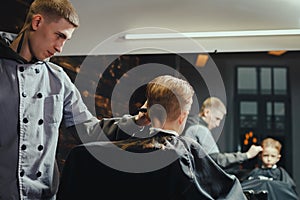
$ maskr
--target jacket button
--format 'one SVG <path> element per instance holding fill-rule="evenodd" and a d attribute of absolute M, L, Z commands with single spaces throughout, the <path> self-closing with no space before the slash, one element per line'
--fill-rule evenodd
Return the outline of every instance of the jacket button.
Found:
<path fill-rule="evenodd" d="M 21 170 L 20 175 L 22 178 L 25 174 L 24 170 Z"/>
<path fill-rule="evenodd" d="M 20 72 L 24 72 L 24 67 L 20 67 L 19 70 Z"/>
<path fill-rule="evenodd" d="M 39 151 L 42 151 L 43 149 L 43 145 L 39 145 L 38 148 Z"/>
<path fill-rule="evenodd" d="M 42 174 L 39 170 L 36 174 L 37 177 L 40 177 Z"/>
<path fill-rule="evenodd" d="M 27 94 L 24 92 L 22 92 L 22 96 L 25 97 L 27 97 Z"/>
<path fill-rule="evenodd" d="M 37 96 L 38 98 L 42 98 L 43 97 L 42 93 L 38 93 Z"/>
<path fill-rule="evenodd" d="M 23 144 L 21 147 L 21 150 L 26 150 L 26 145 Z"/>
<path fill-rule="evenodd" d="M 23 121 L 23 123 L 28 123 L 29 122 L 27 118 L 24 118 Z"/>
<path fill-rule="evenodd" d="M 43 123 L 43 119 L 40 119 L 38 122 L 39 125 L 42 125 Z"/>
<path fill-rule="evenodd" d="M 36 68 L 35 71 L 37 74 L 41 71 L 40 70 Z"/>

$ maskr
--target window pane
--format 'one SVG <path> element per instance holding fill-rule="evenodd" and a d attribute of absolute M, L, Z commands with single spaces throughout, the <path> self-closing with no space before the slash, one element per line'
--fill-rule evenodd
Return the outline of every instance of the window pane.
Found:
<path fill-rule="evenodd" d="M 240 102 L 240 123 L 242 128 L 255 128 L 257 125 L 257 102 L 243 101 L 245 102 Z"/>
<path fill-rule="evenodd" d="M 260 76 L 261 84 L 261 94 L 271 94 L 271 69 L 269 68 L 263 68 L 262 67 Z"/>
<path fill-rule="evenodd" d="M 271 116 L 273 114 L 272 109 L 272 102 L 267 102 L 267 116 Z"/>
<path fill-rule="evenodd" d="M 287 93 L 286 89 L 287 91 L 287 84 L 286 73 L 286 69 L 284 68 L 274 68 L 274 93 L 277 94 L 285 94 Z"/>
<path fill-rule="evenodd" d="M 238 93 L 241 94 L 257 94 L 257 83 L 256 68 L 252 67 L 254 68 L 238 68 Z"/>
<path fill-rule="evenodd" d="M 266 128 L 268 129 L 272 129 L 272 118 L 273 114 L 272 107 L 272 102 L 267 102 L 267 106 L 266 113 L 267 111 L 266 116 Z"/>
<path fill-rule="evenodd" d="M 285 126 L 285 104 L 282 102 L 275 102 L 274 105 L 275 124 L 275 128 L 281 130 L 283 130 Z"/>
<path fill-rule="evenodd" d="M 284 103 L 282 102 L 275 102 L 274 105 L 274 112 L 276 116 L 284 116 L 285 114 L 285 110 Z"/>
<path fill-rule="evenodd" d="M 249 114 L 252 115 L 257 115 L 257 102 L 244 101 L 240 103 L 241 107 L 241 113 L 242 115 L 247 114 L 245 115 Z"/>
<path fill-rule="evenodd" d="M 283 130 L 285 127 L 285 104 L 282 102 L 275 102 L 274 104 L 271 102 L 267 102 L 266 124 L 266 128 L 272 130 L 274 127 L 276 131 L 277 130 Z M 274 105 L 274 110 L 272 110 L 272 105 Z M 272 126 L 273 123 L 273 128 Z"/>

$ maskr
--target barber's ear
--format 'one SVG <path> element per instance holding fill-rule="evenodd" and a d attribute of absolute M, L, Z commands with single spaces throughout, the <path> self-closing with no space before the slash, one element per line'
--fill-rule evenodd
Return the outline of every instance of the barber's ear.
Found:
<path fill-rule="evenodd" d="M 204 109 L 203 113 L 205 118 L 206 117 L 210 114 L 210 111 L 211 113 L 210 109 Z"/>
<path fill-rule="evenodd" d="M 32 19 L 31 26 L 33 30 L 37 30 L 41 23 L 43 18 L 42 15 L 38 14 L 37 14 L 33 16 Z"/>

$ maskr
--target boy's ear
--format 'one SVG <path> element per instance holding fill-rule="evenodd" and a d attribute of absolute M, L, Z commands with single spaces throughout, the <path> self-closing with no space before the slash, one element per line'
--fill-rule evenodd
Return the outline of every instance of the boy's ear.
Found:
<path fill-rule="evenodd" d="M 280 153 L 277 157 L 277 159 L 276 163 L 280 161 L 281 155 Z"/>
<path fill-rule="evenodd" d="M 188 114 L 189 113 L 185 111 L 181 113 L 179 117 L 179 124 L 182 124 L 185 120 L 186 117 L 187 119 Z"/>

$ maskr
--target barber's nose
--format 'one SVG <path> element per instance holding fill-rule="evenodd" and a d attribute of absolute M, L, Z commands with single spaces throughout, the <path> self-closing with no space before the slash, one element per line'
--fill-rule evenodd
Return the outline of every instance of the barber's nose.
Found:
<path fill-rule="evenodd" d="M 63 49 L 65 42 L 66 41 L 58 41 L 55 45 L 55 50 L 59 53 L 61 53 Z"/>
<path fill-rule="evenodd" d="M 55 51 L 59 53 L 61 53 L 63 48 L 63 46 L 61 45 L 59 46 L 55 46 Z"/>

